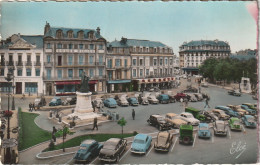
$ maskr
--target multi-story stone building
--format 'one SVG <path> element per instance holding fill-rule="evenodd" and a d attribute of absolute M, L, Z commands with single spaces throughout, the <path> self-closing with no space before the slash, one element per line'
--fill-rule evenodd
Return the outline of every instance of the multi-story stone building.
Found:
<path fill-rule="evenodd" d="M 14 94 L 21 94 L 25 93 L 39 95 L 43 93 L 43 83 L 42 79 L 43 71 L 43 36 L 40 35 L 36 36 L 23 35 L 15 34 L 3 41 L 0 47 L 1 60 L 0 71 L 0 76 L 1 92 L 8 92 L 8 84 L 5 78 L 7 75 L 8 71 L 14 72 L 14 87 L 15 85 Z"/>
<path fill-rule="evenodd" d="M 180 63 L 180 67 L 185 74 L 197 74 L 198 72 L 198 68 L 203 62 L 205 60 L 208 58 L 224 58 L 229 56 L 231 52 L 229 44 L 227 42 L 216 40 L 213 41 L 209 40 L 200 40 L 196 41 L 185 42 L 179 47 L 180 51 L 179 50 Z"/>
<path fill-rule="evenodd" d="M 163 86 L 174 80 L 173 75 L 174 77 L 174 67 L 178 67 L 174 63 L 176 57 L 173 52 L 172 48 L 171 48 L 160 42 L 155 41 L 143 40 L 132 39 L 122 38 L 121 41 L 114 41 L 109 44 L 109 49 L 117 53 L 124 54 L 124 58 L 131 59 L 131 78 L 133 81 L 133 90 L 142 90 L 149 86 Z M 126 75 L 129 72 L 125 72 Z M 129 63 L 127 61 L 127 66 Z"/>
<path fill-rule="evenodd" d="M 55 27 L 51 27 L 49 23 L 46 23 L 44 30 L 44 37 L 43 39 L 44 43 L 43 47 L 44 55 L 44 74 L 43 78 L 44 82 L 44 90 L 47 95 L 63 95 L 74 94 L 78 88 L 80 83 L 82 73 L 85 72 L 90 78 L 89 84 L 90 86 L 90 91 L 104 92 L 106 83 L 105 74 L 106 41 L 100 34 L 100 27 L 95 30 L 91 29 L 79 29 L 69 28 Z"/>

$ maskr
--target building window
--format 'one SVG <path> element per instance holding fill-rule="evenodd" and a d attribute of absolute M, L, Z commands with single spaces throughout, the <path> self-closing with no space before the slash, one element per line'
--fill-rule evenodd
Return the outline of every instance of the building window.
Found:
<path fill-rule="evenodd" d="M 157 59 L 152 60 L 154 61 L 154 66 L 158 65 L 157 64 Z"/>
<path fill-rule="evenodd" d="M 89 72 L 91 78 L 92 76 L 93 78 L 94 74 L 93 69 L 91 69 L 89 70 L 90 74 Z"/>
<path fill-rule="evenodd" d="M 73 61 L 73 57 L 72 56 L 68 56 L 68 64 L 71 65 L 72 65 Z"/>
<path fill-rule="evenodd" d="M 173 60 L 171 58 L 170 60 L 170 65 L 174 64 L 173 63 Z"/>
<path fill-rule="evenodd" d="M 121 66 L 121 60 L 120 59 L 116 59 L 116 65 L 117 67 Z"/>
<path fill-rule="evenodd" d="M 57 45 L 58 49 L 62 49 L 62 44 L 60 43 Z"/>
<path fill-rule="evenodd" d="M 160 65 L 163 65 L 163 59 L 160 59 Z"/>
<path fill-rule="evenodd" d="M 35 69 L 35 72 L 36 76 L 40 76 L 40 69 Z"/>
<path fill-rule="evenodd" d="M 90 44 L 90 49 L 93 50 L 94 48 L 94 44 Z"/>
<path fill-rule="evenodd" d="M 165 65 L 168 65 L 168 59 L 166 57 L 165 61 Z"/>
<path fill-rule="evenodd" d="M 50 63 L 51 61 L 51 55 L 47 55 L 47 62 Z"/>
<path fill-rule="evenodd" d="M 127 67 L 127 59 L 125 59 L 124 62 L 125 67 Z"/>
<path fill-rule="evenodd" d="M 57 70 L 58 78 L 58 79 L 62 79 L 62 70 Z"/>
<path fill-rule="evenodd" d="M 83 69 L 79 69 L 79 77 L 82 77 Z"/>
<path fill-rule="evenodd" d="M 136 66 L 136 59 L 133 59 L 133 65 Z"/>
<path fill-rule="evenodd" d="M 26 69 L 26 76 L 31 76 L 31 69 L 27 68 L 29 69 Z"/>
<path fill-rule="evenodd" d="M 71 30 L 69 33 L 68 31 L 68 38 L 73 38 L 73 34 Z"/>
<path fill-rule="evenodd" d="M 61 38 L 62 36 L 62 31 L 58 31 L 57 34 L 57 38 Z"/>
<path fill-rule="evenodd" d="M 146 76 L 149 76 L 149 69 L 146 69 Z"/>
<path fill-rule="evenodd" d="M 103 50 L 103 45 L 101 43 L 98 48 L 99 50 Z"/>
<path fill-rule="evenodd" d="M 79 49 L 83 49 L 83 44 L 79 44 Z"/>
<path fill-rule="evenodd" d="M 79 65 L 83 65 L 83 56 L 81 54 L 79 57 Z"/>
<path fill-rule="evenodd" d="M 127 71 L 125 69 L 124 74 L 124 78 L 127 79 Z"/>
<path fill-rule="evenodd" d="M 101 68 L 99 68 L 99 76 L 103 76 L 103 69 Z"/>
<path fill-rule="evenodd" d="M 136 69 L 133 69 L 133 77 L 136 77 Z"/>
<path fill-rule="evenodd" d="M 31 83 L 25 82 L 25 92 L 30 93 L 28 92 L 33 93 L 37 93 L 38 89 L 38 87 L 37 83 Z"/>
<path fill-rule="evenodd" d="M 73 48 L 73 44 L 69 44 L 69 49 L 72 49 Z"/>
<path fill-rule="evenodd" d="M 140 61 L 139 65 L 142 66 L 143 64 L 143 59 L 140 59 Z"/>
<path fill-rule="evenodd" d="M 18 69 L 17 72 L 17 76 L 22 76 L 22 69 Z"/>
<path fill-rule="evenodd" d="M 51 69 L 48 69 L 47 72 L 47 79 L 51 79 Z"/>
<path fill-rule="evenodd" d="M 154 75 L 157 75 L 157 69 L 154 69 Z"/>
<path fill-rule="evenodd" d="M 93 64 L 93 60 L 94 56 L 89 56 L 89 63 L 92 64 Z"/>
<path fill-rule="evenodd" d="M 112 68 L 112 59 L 108 59 L 107 62 L 107 66 L 108 68 Z"/>
<path fill-rule="evenodd" d="M 47 49 L 51 49 L 51 44 L 49 43 L 47 43 Z"/>
<path fill-rule="evenodd" d="M 102 65 L 103 63 L 103 55 L 99 55 L 99 65 Z"/>
<path fill-rule="evenodd" d="M 3 76 L 4 76 L 4 70 L 6 70 L 2 68 L 0 71 L 0 75 Z"/>
<path fill-rule="evenodd" d="M 143 75 L 143 69 L 140 69 L 140 77 L 144 76 Z"/>
<path fill-rule="evenodd" d="M 68 76 L 69 78 L 73 78 L 73 69 L 68 69 Z"/>

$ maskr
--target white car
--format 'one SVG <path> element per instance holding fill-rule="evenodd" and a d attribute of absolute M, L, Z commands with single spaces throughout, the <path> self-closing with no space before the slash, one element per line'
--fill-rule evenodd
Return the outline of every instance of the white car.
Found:
<path fill-rule="evenodd" d="M 191 123 L 191 125 L 199 125 L 200 121 L 198 119 L 194 118 L 194 117 L 191 113 L 185 112 L 184 112 L 180 114 L 180 118 L 185 121 L 189 123 Z"/>
<path fill-rule="evenodd" d="M 157 98 L 153 95 L 151 95 L 147 97 L 150 104 L 158 104 L 159 102 Z"/>

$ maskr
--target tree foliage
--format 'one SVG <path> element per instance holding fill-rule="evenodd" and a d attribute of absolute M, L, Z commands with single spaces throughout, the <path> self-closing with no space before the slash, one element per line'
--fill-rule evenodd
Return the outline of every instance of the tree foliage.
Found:
<path fill-rule="evenodd" d="M 122 127 L 122 137 L 123 135 L 123 126 L 125 126 L 127 122 L 126 121 L 124 118 L 125 117 L 121 118 L 117 123 Z"/>

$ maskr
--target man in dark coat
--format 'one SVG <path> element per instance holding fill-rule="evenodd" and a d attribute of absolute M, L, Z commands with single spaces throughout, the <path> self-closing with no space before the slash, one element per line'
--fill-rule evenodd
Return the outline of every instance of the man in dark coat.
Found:
<path fill-rule="evenodd" d="M 132 109 L 132 117 L 134 121 L 135 119 L 135 111 L 136 110 Z"/>
<path fill-rule="evenodd" d="M 94 101 L 91 101 L 92 106 L 93 110 L 93 112 L 95 112 L 95 108 Z"/>
<path fill-rule="evenodd" d="M 94 118 L 93 131 L 96 127 L 98 131 L 97 118 L 97 117 Z"/>
<path fill-rule="evenodd" d="M 33 104 L 29 103 L 29 110 L 31 113 L 32 109 L 32 105 Z"/>

